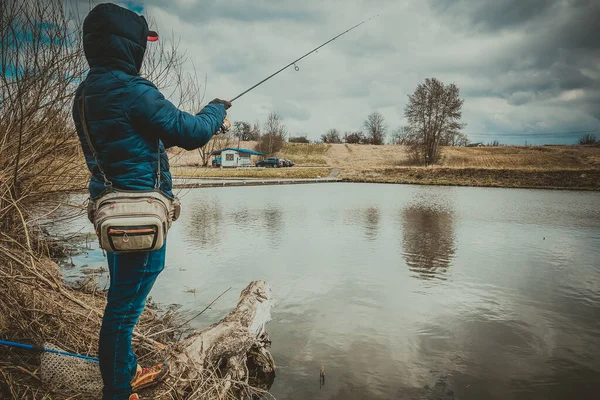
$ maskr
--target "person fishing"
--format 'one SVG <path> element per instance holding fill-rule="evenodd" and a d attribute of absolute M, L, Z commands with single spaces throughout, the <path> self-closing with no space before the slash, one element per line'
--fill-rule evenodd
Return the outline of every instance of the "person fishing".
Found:
<path fill-rule="evenodd" d="M 90 199 L 99 198 L 109 182 L 112 188 L 132 191 L 149 190 L 155 188 L 172 197 L 172 181 L 166 149 L 175 146 L 190 150 L 202 147 L 221 129 L 231 102 L 218 99 L 213 100 L 195 115 L 180 110 L 164 97 L 154 84 L 139 75 L 148 42 L 159 40 L 157 33 L 149 30 L 146 19 L 134 12 L 111 3 L 103 3 L 93 8 L 83 22 L 83 45 L 85 56 L 90 68 L 87 76 L 76 90 L 72 110 L 72 116 L 91 177 L 88 188 Z M 145 306 L 147 297 L 165 264 L 166 242 L 160 249 L 151 251 L 107 252 L 110 284 L 98 342 L 98 356 L 103 385 L 103 400 L 139 399 L 138 391 L 161 382 L 170 370 L 165 362 L 144 369 L 138 364 L 131 345 L 133 330 Z"/>

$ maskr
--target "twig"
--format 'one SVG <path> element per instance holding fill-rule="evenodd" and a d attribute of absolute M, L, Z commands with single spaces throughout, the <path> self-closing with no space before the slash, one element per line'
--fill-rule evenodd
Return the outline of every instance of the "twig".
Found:
<path fill-rule="evenodd" d="M 180 325 L 174 328 L 173 330 L 175 330 L 179 329 L 194 319 L 198 317 L 211 307 L 218 299 L 228 292 L 231 288 L 230 286 L 229 288 L 222 293 L 207 306 L 200 312 Z"/>

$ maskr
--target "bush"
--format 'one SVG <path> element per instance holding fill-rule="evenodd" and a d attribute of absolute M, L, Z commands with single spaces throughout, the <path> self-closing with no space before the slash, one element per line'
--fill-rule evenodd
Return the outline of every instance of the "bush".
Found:
<path fill-rule="evenodd" d="M 338 130 L 336 129 L 331 129 L 326 133 L 320 136 L 323 143 L 333 143 L 337 144 L 342 143 L 342 139 L 341 138 Z"/>
<path fill-rule="evenodd" d="M 297 137 L 290 137 L 288 141 L 291 143 L 303 143 L 307 144 L 311 142 L 310 141 L 306 136 L 299 136 Z"/>
<path fill-rule="evenodd" d="M 364 144 L 368 142 L 367 138 L 366 138 L 362 132 L 354 132 L 350 133 L 346 133 L 344 136 L 344 142 L 350 144 Z"/>
<path fill-rule="evenodd" d="M 591 134 L 586 134 L 579 139 L 578 143 L 581 145 L 594 145 L 599 143 L 598 140 L 595 135 Z"/>

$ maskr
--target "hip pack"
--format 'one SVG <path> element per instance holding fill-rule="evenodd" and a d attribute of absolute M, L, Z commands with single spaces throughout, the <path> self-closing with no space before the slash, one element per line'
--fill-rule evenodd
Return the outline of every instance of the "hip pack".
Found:
<path fill-rule="evenodd" d="M 107 178 L 89 134 L 85 117 L 85 102 L 83 94 L 79 99 L 79 112 L 86 140 L 104 180 L 106 188 L 98 198 L 88 200 L 87 212 L 88 218 L 93 225 L 101 248 L 107 252 L 129 252 L 158 250 L 163 246 L 168 232 L 173 222 L 178 219 L 180 212 L 180 203 L 177 197 L 169 197 L 160 190 L 160 146 L 157 146 L 158 158 L 155 188 L 148 190 L 133 191 L 114 188 L 111 181 Z"/>

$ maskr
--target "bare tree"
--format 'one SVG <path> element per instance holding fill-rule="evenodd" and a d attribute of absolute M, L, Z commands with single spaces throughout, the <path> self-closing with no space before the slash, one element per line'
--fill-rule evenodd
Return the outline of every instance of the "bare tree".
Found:
<path fill-rule="evenodd" d="M 342 139 L 338 130 L 336 129 L 329 129 L 326 134 L 321 135 L 321 140 L 325 143 L 342 143 Z"/>
<path fill-rule="evenodd" d="M 70 115 L 72 94 L 83 75 L 86 67 L 81 45 L 81 40 L 76 30 L 82 24 L 66 14 L 62 0 L 35 0 L 26 2 L 14 0 L 2 0 L 0 8 L 0 231 L 9 233 L 14 228 L 25 230 L 26 226 L 17 228 L 22 209 L 51 192 L 63 188 L 66 181 L 47 177 L 76 172 L 74 160 L 79 156 L 78 142 L 74 141 L 74 127 Z"/>
<path fill-rule="evenodd" d="M 52 194 L 86 186 L 89 176 L 72 119 L 71 112 L 74 92 L 87 73 L 88 67 L 84 54 L 81 31 L 82 25 L 82 12 L 69 6 L 77 4 L 56 0 L 2 0 L 0 4 L 0 97 L 0 231 L 9 233 L 13 228 L 17 237 L 24 237 L 23 232 L 29 227 L 23 223 L 28 211 L 40 200 L 47 201 Z M 152 80 L 159 89 L 166 91 L 167 97 L 183 109 L 195 112 L 199 111 L 202 100 L 195 73 L 188 73 L 176 41 L 165 38 L 149 46 L 144 59 L 142 75 Z"/>
<path fill-rule="evenodd" d="M 396 145 L 400 145 L 407 146 L 411 145 L 414 139 L 410 127 L 406 126 L 401 126 L 393 133 L 391 142 Z"/>
<path fill-rule="evenodd" d="M 232 135 L 237 139 L 243 141 L 253 141 L 259 139 L 260 133 L 258 129 L 257 130 L 257 125 L 252 126 L 250 123 L 243 121 L 234 121 L 231 131 Z"/>
<path fill-rule="evenodd" d="M 579 139 L 578 144 L 583 145 L 594 145 L 598 143 L 599 143 L 595 135 L 589 133 L 585 135 L 584 135 Z"/>
<path fill-rule="evenodd" d="M 388 128 L 386 123 L 382 114 L 376 111 L 370 114 L 364 122 L 365 134 L 370 144 L 379 145 L 384 144 L 385 138 L 386 133 Z"/>
<path fill-rule="evenodd" d="M 470 142 L 468 138 L 464 133 L 460 132 L 455 132 L 444 135 L 440 144 L 442 146 L 449 146 L 462 147 L 467 146 Z"/>
<path fill-rule="evenodd" d="M 414 135 L 415 141 L 412 145 L 419 161 L 428 165 L 438 162 L 440 155 L 440 146 L 451 137 L 457 136 L 464 125 L 461 121 L 463 100 L 459 98 L 459 88 L 454 84 L 445 85 L 436 78 L 427 78 L 424 83 L 419 84 L 413 94 L 408 96 L 409 101 L 405 108 L 405 116 Z"/>
<path fill-rule="evenodd" d="M 263 152 L 270 155 L 278 152 L 282 150 L 285 142 L 286 134 L 286 129 L 282 122 L 282 117 L 276 112 L 271 112 L 268 117 L 264 127 L 264 132 L 259 141 L 256 147 L 257 151 Z"/>

